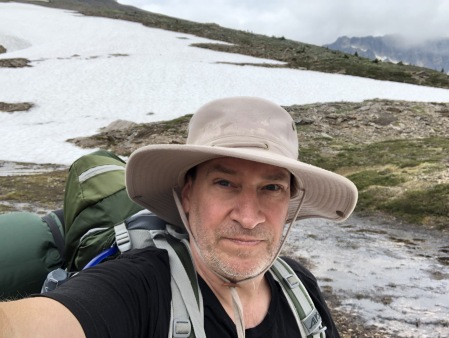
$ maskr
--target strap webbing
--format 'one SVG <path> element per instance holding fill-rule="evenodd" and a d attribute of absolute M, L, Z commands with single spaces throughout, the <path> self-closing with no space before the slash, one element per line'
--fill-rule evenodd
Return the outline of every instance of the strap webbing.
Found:
<path fill-rule="evenodd" d="M 192 333 L 192 327 L 186 307 L 183 302 L 181 291 L 175 282 L 173 278 L 171 278 L 172 301 L 171 304 L 171 324 L 169 330 L 168 338 L 182 338 L 195 337 L 194 333 Z"/>
<path fill-rule="evenodd" d="M 270 270 L 273 276 L 280 284 L 288 302 L 289 302 L 291 308 L 295 310 L 293 313 L 296 319 L 302 336 L 312 338 L 324 338 L 326 327 L 323 327 L 321 317 L 314 305 L 306 289 L 296 274 L 287 263 L 280 258 L 278 258 L 274 263 Z"/>
<path fill-rule="evenodd" d="M 157 237 L 153 239 L 155 243 L 156 247 L 167 250 L 170 262 L 170 268 L 172 276 L 172 286 L 175 285 L 175 289 L 179 289 L 179 295 L 173 293 L 171 297 L 180 296 L 187 310 L 190 320 L 194 329 L 195 337 L 198 338 L 206 338 L 204 327 L 203 302 L 196 279 L 192 281 L 189 277 L 183 264 L 181 261 L 180 257 L 170 243 L 164 238 Z M 199 303 L 197 300 L 194 290 L 197 290 L 199 297 Z M 178 300 L 173 300 L 173 307 L 177 301 Z M 174 318 L 174 325 L 176 322 L 177 318 Z"/>
<path fill-rule="evenodd" d="M 48 226 L 53 237 L 56 246 L 60 256 L 63 263 L 62 265 L 66 264 L 65 263 L 65 241 L 60 229 L 56 222 L 56 220 L 50 215 L 52 214 L 48 214 L 44 216 L 43 215 L 42 219 Z"/>
<path fill-rule="evenodd" d="M 54 209 L 53 214 L 57 216 L 57 218 L 62 226 L 63 229 L 64 227 L 64 210 L 62 209 L 57 209 L 59 210 L 55 210 Z"/>

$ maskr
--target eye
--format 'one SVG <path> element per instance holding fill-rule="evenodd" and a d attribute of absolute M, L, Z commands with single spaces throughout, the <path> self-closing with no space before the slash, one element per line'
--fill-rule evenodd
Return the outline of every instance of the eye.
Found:
<path fill-rule="evenodd" d="M 229 181 L 222 179 L 218 180 L 214 183 L 220 186 L 226 187 L 230 187 L 231 185 L 231 183 Z"/>
<path fill-rule="evenodd" d="M 284 189 L 283 187 L 277 184 L 271 184 L 264 186 L 264 188 L 263 189 L 268 191 L 277 192 L 278 192 Z"/>

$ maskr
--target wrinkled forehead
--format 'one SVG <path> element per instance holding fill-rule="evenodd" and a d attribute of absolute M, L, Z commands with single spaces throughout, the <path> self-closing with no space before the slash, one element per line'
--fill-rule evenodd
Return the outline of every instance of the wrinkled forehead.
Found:
<path fill-rule="evenodd" d="M 221 157 L 202 162 L 188 170 L 186 176 L 196 179 L 198 172 L 201 172 L 201 177 L 205 177 L 216 174 L 219 175 L 223 175 L 231 177 L 249 177 L 253 178 L 257 177 L 264 180 L 290 183 L 294 177 L 291 172 L 284 168 L 263 163 L 243 159 L 228 157 Z"/>
<path fill-rule="evenodd" d="M 243 171 L 257 172 L 261 172 L 271 176 L 275 174 L 280 177 L 290 177 L 290 172 L 286 169 L 281 167 L 259 162 L 250 160 L 230 157 L 222 157 L 209 160 L 204 162 L 198 165 L 198 167 L 206 167 L 208 171 L 220 171 L 231 174 L 236 173 Z"/>

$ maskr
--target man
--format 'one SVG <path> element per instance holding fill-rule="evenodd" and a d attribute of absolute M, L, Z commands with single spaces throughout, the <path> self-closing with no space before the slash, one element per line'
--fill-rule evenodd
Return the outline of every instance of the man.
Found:
<path fill-rule="evenodd" d="M 344 177 L 298 161 L 298 143 L 295 125 L 289 114 L 279 106 L 263 99 L 247 97 L 233 97 L 214 101 L 200 108 L 191 120 L 186 145 L 152 145 L 141 148 L 132 154 L 127 164 L 126 181 L 129 196 L 136 202 L 147 208 L 169 223 L 188 230 L 193 263 L 196 269 L 204 302 L 204 330 L 207 337 L 301 337 L 300 330 L 285 296 L 277 283 L 267 271 L 276 259 L 295 220 L 311 217 L 319 217 L 340 221 L 345 220 L 353 211 L 357 198 L 357 191 L 354 185 Z M 122 255 L 117 259 L 86 270 L 43 297 L 36 297 L 0 305 L 0 336 L 9 337 L 43 336 L 56 337 L 168 337 L 171 294 L 168 257 L 164 250 L 148 248 Z M 296 262 L 286 259 L 307 289 L 326 327 L 326 337 L 340 337 L 312 274 Z"/>

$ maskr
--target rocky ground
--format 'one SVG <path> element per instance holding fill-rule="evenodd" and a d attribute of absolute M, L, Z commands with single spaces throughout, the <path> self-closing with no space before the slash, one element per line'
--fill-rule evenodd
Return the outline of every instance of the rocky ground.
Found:
<path fill-rule="evenodd" d="M 33 106 L 33 104 L 31 103 L 26 102 L 20 103 L 10 103 L 0 102 L 0 112 L 13 113 L 11 112 L 20 111 L 26 111 L 30 110 Z"/>
<path fill-rule="evenodd" d="M 297 125 L 300 139 L 300 148 L 305 147 L 307 148 L 318 139 L 337 139 L 351 144 L 376 142 L 395 139 L 424 138 L 439 135 L 448 135 L 449 129 L 449 103 L 432 103 L 397 101 L 381 100 L 370 100 L 356 103 L 350 102 L 318 103 L 307 105 L 295 105 L 284 108 L 291 113 Z M 73 139 L 69 141 L 81 147 L 87 148 L 94 147 L 106 147 L 125 156 L 144 144 L 167 143 L 184 143 L 187 132 L 188 116 L 173 121 L 139 124 L 123 121 L 117 121 L 106 127 L 98 134 L 91 137 Z"/>
<path fill-rule="evenodd" d="M 0 67 L 9 68 L 18 68 L 25 67 L 29 66 L 30 62 L 29 60 L 22 58 L 16 58 L 12 59 L 0 59 Z M 1 54 L 1 49 L 0 52 Z"/>

